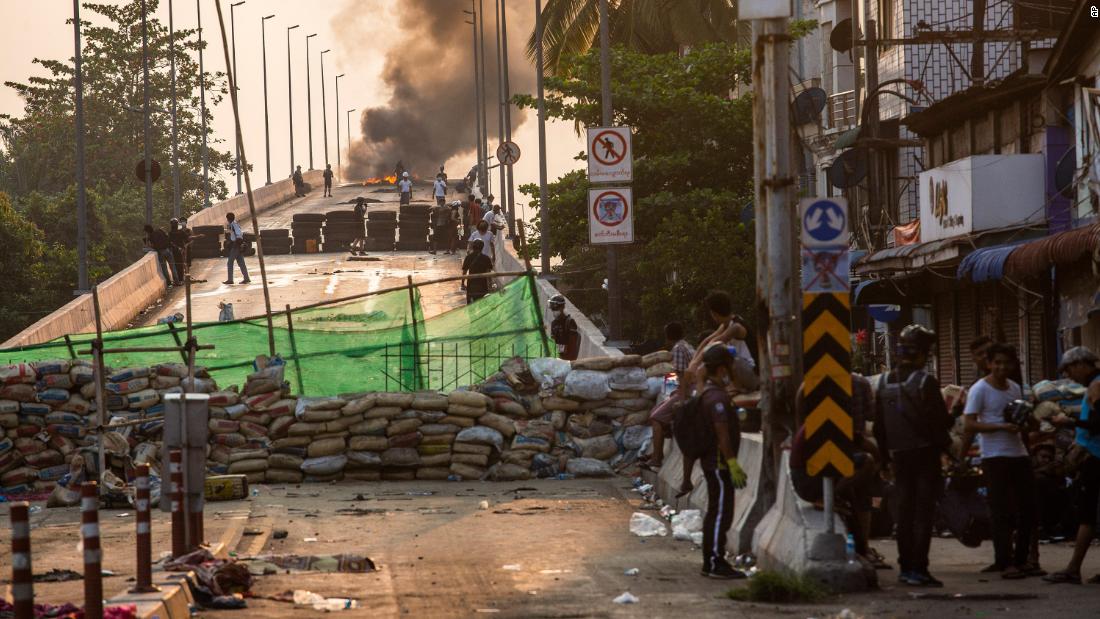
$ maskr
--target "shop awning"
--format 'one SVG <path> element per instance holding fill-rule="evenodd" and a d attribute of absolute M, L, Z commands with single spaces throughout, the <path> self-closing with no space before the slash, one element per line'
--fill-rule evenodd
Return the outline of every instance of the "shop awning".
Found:
<path fill-rule="evenodd" d="M 1005 263 L 1012 252 L 1021 246 L 1018 243 L 1000 245 L 978 249 L 966 256 L 958 266 L 956 277 L 960 280 L 968 279 L 976 283 L 999 280 L 1003 277 Z"/>
<path fill-rule="evenodd" d="M 874 273 L 897 271 L 904 271 L 958 258 L 960 245 L 966 243 L 965 237 L 961 237 L 892 247 L 875 252 L 854 263 L 853 270 L 856 274 L 864 275 Z"/>
<path fill-rule="evenodd" d="M 1071 266 L 1088 257 L 1100 246 L 1100 224 L 1091 224 L 1080 228 L 1060 233 L 1016 246 L 1004 262 L 1003 274 L 1013 279 L 1022 280 L 1040 277 L 1048 273 L 1052 266 Z"/>
<path fill-rule="evenodd" d="M 907 296 L 898 283 L 889 279 L 870 279 L 859 282 L 852 291 L 852 304 L 862 306 L 875 305 L 905 304 Z"/>

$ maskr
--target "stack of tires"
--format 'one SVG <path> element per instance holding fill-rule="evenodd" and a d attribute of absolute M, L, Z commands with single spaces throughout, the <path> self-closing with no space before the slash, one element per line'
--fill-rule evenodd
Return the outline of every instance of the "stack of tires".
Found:
<path fill-rule="evenodd" d="M 366 251 L 394 251 L 397 226 L 397 213 L 390 211 L 368 211 Z"/>
<path fill-rule="evenodd" d="M 326 217 L 319 213 L 298 213 L 293 216 L 291 227 L 293 239 L 292 249 L 294 254 L 311 253 L 306 245 L 312 245 L 312 253 L 319 252 L 321 248 L 322 227 Z"/>
<path fill-rule="evenodd" d="M 291 241 L 288 229 L 265 229 L 260 231 L 260 234 L 265 255 L 285 255 L 291 253 Z"/>
<path fill-rule="evenodd" d="M 222 244 L 222 240 L 225 232 L 223 226 L 197 226 L 192 229 L 192 242 L 190 248 L 190 256 L 193 258 L 215 258 L 221 256 Z"/>
<path fill-rule="evenodd" d="M 353 241 L 364 236 L 363 217 L 352 210 L 342 210 L 327 212 L 323 234 L 324 238 L 324 251 L 329 252 L 347 251 Z"/>
<path fill-rule="evenodd" d="M 426 251 L 431 247 L 428 239 L 429 233 L 430 206 L 422 204 L 400 206 L 399 233 L 399 240 L 396 247 L 400 251 Z"/>

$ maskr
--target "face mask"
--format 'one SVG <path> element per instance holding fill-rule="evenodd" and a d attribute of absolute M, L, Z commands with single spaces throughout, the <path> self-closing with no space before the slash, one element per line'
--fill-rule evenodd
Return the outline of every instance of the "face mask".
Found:
<path fill-rule="evenodd" d="M 563 312 L 562 310 L 552 310 L 552 314 L 554 318 L 558 318 L 562 316 Z"/>

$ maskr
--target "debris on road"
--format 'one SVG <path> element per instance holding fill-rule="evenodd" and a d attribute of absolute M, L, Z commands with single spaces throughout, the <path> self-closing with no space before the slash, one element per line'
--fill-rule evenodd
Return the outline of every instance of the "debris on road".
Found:
<path fill-rule="evenodd" d="M 641 512 L 634 512 L 630 520 L 630 532 L 639 537 L 666 536 L 667 532 L 665 524 L 659 520 Z"/>
<path fill-rule="evenodd" d="M 639 598 L 629 592 L 625 592 L 611 600 L 616 604 L 634 604 L 640 602 Z"/>
<path fill-rule="evenodd" d="M 291 594 L 293 602 L 296 606 L 311 606 L 314 610 L 329 611 L 336 611 L 359 608 L 358 601 L 350 598 L 325 598 L 315 593 L 305 590 L 296 590 Z"/>

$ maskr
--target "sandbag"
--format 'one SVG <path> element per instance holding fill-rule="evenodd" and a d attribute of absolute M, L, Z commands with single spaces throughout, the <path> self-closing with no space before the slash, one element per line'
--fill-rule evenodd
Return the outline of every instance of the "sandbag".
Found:
<path fill-rule="evenodd" d="M 516 450 L 528 450 L 544 452 L 548 452 L 551 448 L 550 441 L 538 438 L 533 438 L 521 435 L 516 435 L 511 444 L 511 449 Z"/>
<path fill-rule="evenodd" d="M 206 378 L 200 378 L 197 376 L 193 380 L 188 377 L 182 378 L 180 385 L 186 392 L 193 393 L 211 393 L 217 389 L 217 385 L 212 379 Z"/>
<path fill-rule="evenodd" d="M 0 428 L 7 429 L 11 429 L 16 428 L 19 424 L 18 414 L 13 413 L 2 413 L 0 416 Z"/>
<path fill-rule="evenodd" d="M 568 420 L 568 416 L 564 411 L 559 410 L 550 412 L 548 419 L 555 431 L 563 431 Z M 544 416 L 544 420 L 548 418 Z"/>
<path fill-rule="evenodd" d="M 181 378 L 168 376 L 162 376 L 159 375 L 151 377 L 150 384 L 155 389 L 164 389 L 178 387 L 181 385 Z"/>
<path fill-rule="evenodd" d="M 400 409 L 406 409 L 410 408 L 414 399 L 414 395 L 410 393 L 402 393 L 380 393 L 376 394 L 376 405 L 382 407 L 396 407 Z"/>
<path fill-rule="evenodd" d="M 352 451 L 375 451 L 380 452 L 389 448 L 389 441 L 385 437 L 375 436 L 358 436 L 352 435 L 348 442 L 348 449 Z"/>
<path fill-rule="evenodd" d="M 294 418 L 289 416 L 284 416 L 273 420 L 269 426 L 269 437 L 277 439 L 282 438 L 287 436 L 289 427 L 295 423 Z"/>
<path fill-rule="evenodd" d="M 482 426 L 488 427 L 498 431 L 502 435 L 504 439 L 509 439 L 516 433 L 516 425 L 511 419 L 495 413 L 488 413 L 478 418 L 477 423 Z"/>
<path fill-rule="evenodd" d="M 288 454 L 276 453 L 268 456 L 268 461 L 269 469 L 273 468 L 278 469 L 289 469 L 300 472 L 300 468 L 304 461 L 304 458 Z"/>
<path fill-rule="evenodd" d="M 368 410 L 376 406 L 376 398 L 374 394 L 371 394 L 355 399 L 347 403 L 341 410 L 341 414 L 346 415 L 356 415 L 365 413 Z"/>
<path fill-rule="evenodd" d="M 314 458 L 305 459 L 300 468 L 307 475 L 332 475 L 337 473 L 343 469 L 347 462 L 347 457 L 341 454 Z"/>
<path fill-rule="evenodd" d="M 384 464 L 379 453 L 371 451 L 357 451 L 353 450 L 346 453 L 349 465 L 354 464 L 361 467 L 380 467 Z"/>
<path fill-rule="evenodd" d="M 263 410 L 279 401 L 281 394 L 280 390 L 271 392 L 245 397 L 244 403 L 252 410 Z"/>
<path fill-rule="evenodd" d="M 341 410 L 348 404 L 347 399 L 331 397 L 323 398 L 298 398 L 298 415 L 302 414 L 307 411 L 314 410 Z"/>
<path fill-rule="evenodd" d="M 426 445 L 422 444 L 415 447 L 421 456 L 444 454 L 451 454 L 451 446 L 443 444 L 430 444 Z"/>
<path fill-rule="evenodd" d="M 319 458 L 334 455 L 341 453 L 345 450 L 346 446 L 345 440 L 341 438 L 326 438 L 328 439 L 315 440 L 311 442 L 307 449 L 307 454 L 309 458 Z"/>
<path fill-rule="evenodd" d="M 236 421 L 225 419 L 211 419 L 208 423 L 208 428 L 211 433 L 218 434 L 238 433 L 240 427 L 240 423 Z"/>
<path fill-rule="evenodd" d="M 410 448 L 391 448 L 381 452 L 381 457 L 383 465 L 389 467 L 414 467 L 419 465 L 420 461 L 418 452 L 414 449 Z"/>
<path fill-rule="evenodd" d="M 489 455 L 493 452 L 493 447 L 486 445 L 474 444 L 457 442 L 452 445 L 452 452 L 456 454 L 461 453 L 469 453 Z"/>
<path fill-rule="evenodd" d="M 424 467 L 422 466 L 416 470 L 416 479 L 421 480 L 442 481 L 447 480 L 451 474 L 449 467 Z"/>
<path fill-rule="evenodd" d="M 255 458 L 257 459 L 242 460 L 235 462 L 231 462 L 228 467 L 228 474 L 244 474 L 258 472 L 262 472 L 268 470 L 268 462 L 266 458 Z"/>
<path fill-rule="evenodd" d="M 33 385 L 27 384 L 12 384 L 0 387 L 0 400 L 11 400 L 22 403 L 34 402 L 36 398 L 36 391 Z"/>
<path fill-rule="evenodd" d="M 362 415 L 342 417 L 335 420 L 327 422 L 325 424 L 326 431 L 350 431 L 350 428 L 362 422 Z"/>
<path fill-rule="evenodd" d="M 606 398 L 610 390 L 607 373 L 585 370 L 573 370 L 566 377 L 564 394 L 569 397 L 585 400 L 600 400 Z"/>
<path fill-rule="evenodd" d="M 468 443 L 484 445 L 494 447 L 498 452 L 503 450 L 504 439 L 500 432 L 492 428 L 481 426 L 463 429 L 456 437 L 456 442 Z"/>
<path fill-rule="evenodd" d="M 36 361 L 30 364 L 33 369 L 39 376 L 52 375 L 68 374 L 72 365 L 72 361 L 67 359 L 53 359 L 49 360 Z"/>
<path fill-rule="evenodd" d="M 625 354 L 614 358 L 613 368 L 633 367 L 642 365 L 642 359 L 641 355 L 633 354 Z"/>
<path fill-rule="evenodd" d="M 441 423 L 441 420 L 448 416 L 445 410 L 440 411 L 438 410 L 432 411 L 416 410 L 416 417 L 421 420 L 425 424 L 430 424 Z"/>
<path fill-rule="evenodd" d="M 298 448 L 306 448 L 312 441 L 311 437 L 307 436 L 296 436 L 294 437 L 287 437 L 274 440 L 271 444 L 271 449 Z"/>
<path fill-rule="evenodd" d="M 390 419 L 396 417 L 404 411 L 401 407 L 391 406 L 377 406 L 364 413 L 364 419 Z"/>
<path fill-rule="evenodd" d="M 486 467 L 488 464 L 488 455 L 457 453 L 452 455 L 451 464 L 459 463 L 472 465 L 480 467 Z"/>
<path fill-rule="evenodd" d="M 354 435 L 369 435 L 382 436 L 386 434 L 386 429 L 389 423 L 388 419 L 367 419 L 351 426 L 347 429 Z"/>
<path fill-rule="evenodd" d="M 556 396 L 553 396 L 542 399 L 542 406 L 548 410 L 560 410 L 568 412 L 572 412 L 579 409 L 580 403 L 572 399 Z"/>
<path fill-rule="evenodd" d="M 25 416 L 35 416 L 40 417 L 48 415 L 52 412 L 52 408 L 47 404 L 31 402 L 26 402 L 20 404 L 20 413 Z"/>
<path fill-rule="evenodd" d="M 334 420 L 340 418 L 342 412 L 338 409 L 306 409 L 299 417 L 300 420 L 306 422 L 325 422 Z"/>
<path fill-rule="evenodd" d="M 521 403 L 512 401 L 497 402 L 495 409 L 500 413 L 512 417 L 517 417 L 522 418 L 527 416 L 527 410 Z"/>
<path fill-rule="evenodd" d="M 469 428 L 477 424 L 475 418 L 469 417 L 451 416 L 449 415 L 439 420 L 439 423 L 454 425 L 458 426 L 461 428 Z"/>
<path fill-rule="evenodd" d="M 416 394 L 413 399 L 411 406 L 413 409 L 427 411 L 444 411 L 448 408 L 449 400 L 446 396 L 435 394 Z"/>
<path fill-rule="evenodd" d="M 625 428 L 623 431 L 620 439 L 624 449 L 631 451 L 638 450 L 648 441 L 652 439 L 653 428 L 647 425 L 641 425 Z"/>
<path fill-rule="evenodd" d="M 675 370 L 674 366 L 670 363 L 658 363 L 654 365 L 647 367 L 645 371 L 647 378 L 656 377 L 663 377 L 674 372 Z"/>
<path fill-rule="evenodd" d="M 423 425 L 418 428 L 422 435 L 427 436 L 450 434 L 457 434 L 462 428 L 456 425 L 438 423 L 440 424 L 427 424 Z"/>
<path fill-rule="evenodd" d="M 624 427 L 633 427 L 647 424 L 650 416 L 650 411 L 637 411 L 619 419 L 619 423 Z"/>
<path fill-rule="evenodd" d="M 575 438 L 574 443 L 579 447 L 581 451 L 580 455 L 585 458 L 592 458 L 600 460 L 607 460 L 618 454 L 618 446 L 613 436 L 609 435 L 605 435 L 589 439 L 579 438 Z"/>
<path fill-rule="evenodd" d="M 556 384 L 562 382 L 571 369 L 571 365 L 569 361 L 555 358 L 538 358 L 527 362 L 532 375 L 542 388 L 547 389 L 551 388 Z"/>
<path fill-rule="evenodd" d="M 535 456 L 540 452 L 528 450 L 510 451 L 504 453 L 501 458 L 502 463 L 514 465 L 529 469 Z"/>
<path fill-rule="evenodd" d="M 418 419 L 404 419 L 402 420 L 392 421 L 386 428 L 386 432 L 387 436 L 393 436 L 410 433 L 416 431 L 423 423 Z"/>
<path fill-rule="evenodd" d="M 267 451 L 263 449 L 239 449 L 230 451 L 229 460 L 230 463 L 244 460 L 265 458 L 269 457 Z"/>
<path fill-rule="evenodd" d="M 611 369 L 615 365 L 616 357 L 603 356 L 591 357 L 583 359 L 574 360 L 572 363 L 573 370 L 585 370 L 606 371 Z"/>
<path fill-rule="evenodd" d="M 230 448 L 224 445 L 213 445 L 210 450 L 207 456 L 208 460 L 223 465 L 228 465 L 231 452 Z"/>
<path fill-rule="evenodd" d="M 262 425 L 246 421 L 242 421 L 240 424 L 240 433 L 250 439 L 254 439 L 268 436 L 269 432 L 268 428 Z"/>
<path fill-rule="evenodd" d="M 81 415 L 85 415 L 92 411 L 92 403 L 76 393 L 70 395 L 68 399 L 58 407 L 58 410 L 74 413 Z"/>
<path fill-rule="evenodd" d="M 645 370 L 639 367 L 617 367 L 608 372 L 608 383 L 611 389 L 623 391 L 644 391 L 646 388 L 646 382 L 647 378 Z"/>
<path fill-rule="evenodd" d="M 0 414 L 9 414 L 18 413 L 20 407 L 19 402 L 8 400 L 0 400 Z"/>
<path fill-rule="evenodd" d="M 298 422 L 288 426 L 288 436 L 309 436 L 317 434 L 323 431 L 323 424 L 319 423 L 302 422 Z"/>
<path fill-rule="evenodd" d="M 571 474 L 577 477 L 609 477 L 613 475 L 613 471 L 608 463 L 603 461 L 590 458 L 571 458 L 566 464 L 566 471 Z"/>
<path fill-rule="evenodd" d="M 271 378 L 263 378 L 265 379 L 250 380 L 245 384 L 244 391 L 244 396 L 252 396 L 274 392 L 281 390 L 282 386 L 282 381 Z"/>
<path fill-rule="evenodd" d="M 95 374 L 94 369 L 90 366 L 73 366 L 70 370 L 69 374 L 73 384 L 76 386 L 84 385 L 93 383 Z"/>
<path fill-rule="evenodd" d="M 70 390 L 73 386 L 72 380 L 66 372 L 65 374 L 48 374 L 43 376 L 36 384 L 36 388 L 40 390 L 49 389 L 60 389 L 66 391 Z"/>
<path fill-rule="evenodd" d="M 610 419 L 618 419 L 624 417 L 631 412 L 621 407 L 609 406 L 594 409 L 592 412 L 597 416 Z"/>
<path fill-rule="evenodd" d="M 456 434 L 440 434 L 436 435 L 426 436 L 421 435 L 419 442 L 422 445 L 450 445 L 455 441 Z"/>
<path fill-rule="evenodd" d="M 217 391 L 210 394 L 208 402 L 210 406 L 215 406 L 226 407 L 235 405 L 240 402 L 240 395 L 234 391 Z M 170 385 L 172 386 L 179 386 L 178 385 Z"/>
<path fill-rule="evenodd" d="M 452 463 L 449 468 L 451 473 L 458 476 L 462 479 L 467 480 L 476 480 L 481 478 L 485 473 L 484 469 L 461 463 Z"/>
<path fill-rule="evenodd" d="M 554 435 L 554 430 L 552 422 L 540 419 L 521 422 L 516 425 L 517 434 L 532 438 L 542 439 L 548 442 L 552 442 Z"/>
<path fill-rule="evenodd" d="M 104 385 L 105 393 L 120 395 L 125 395 L 150 388 L 150 383 L 149 378 L 141 377 L 117 382 L 109 382 Z"/>
<path fill-rule="evenodd" d="M 531 475 L 530 470 L 525 467 L 513 464 L 502 463 L 493 467 L 490 471 L 490 479 L 497 481 L 518 481 L 530 479 Z"/>
<path fill-rule="evenodd" d="M 297 406 L 297 401 L 294 399 L 281 399 L 267 404 L 262 408 L 253 410 L 262 410 L 272 417 L 292 416 Z"/>
<path fill-rule="evenodd" d="M 456 390 L 447 395 L 449 405 L 458 405 L 479 408 L 487 408 L 491 402 L 490 398 L 480 393 L 470 391 Z"/>
<path fill-rule="evenodd" d="M 240 422 L 247 422 L 266 426 L 270 425 L 272 420 L 271 416 L 264 412 L 255 411 L 253 412 L 248 412 L 237 417 L 230 416 L 229 419 L 234 419 Z"/>
<path fill-rule="evenodd" d="M 445 467 L 449 466 L 452 456 L 451 452 L 448 450 L 447 452 L 436 454 L 427 454 L 421 453 L 421 467 Z"/>
<path fill-rule="evenodd" d="M 450 404 L 447 410 L 448 416 L 456 417 L 477 418 L 485 414 L 488 410 L 484 407 L 470 406 L 458 404 Z"/>
<path fill-rule="evenodd" d="M 414 432 L 392 436 L 388 438 L 390 448 L 403 447 L 416 447 L 420 442 L 422 438 L 419 432 Z"/>
<path fill-rule="evenodd" d="M 264 481 L 268 483 L 301 483 L 304 479 L 304 474 L 298 470 L 292 470 L 284 468 L 270 468 L 264 472 Z"/>
<path fill-rule="evenodd" d="M 38 453 L 25 455 L 25 463 L 29 466 L 41 469 L 59 465 L 65 461 L 64 455 L 58 451 L 53 449 L 46 449 Z"/>
<path fill-rule="evenodd" d="M 22 466 L 10 470 L 0 475 L 0 486 L 7 487 L 15 486 L 32 482 L 37 480 L 38 470 L 32 467 Z"/>
<path fill-rule="evenodd" d="M 648 368 L 661 363 L 670 363 L 672 360 L 672 355 L 671 351 L 661 350 L 641 356 L 641 367 Z"/>
<path fill-rule="evenodd" d="M 233 448 L 242 446 L 247 443 L 247 439 L 237 431 L 232 433 L 222 434 L 215 434 L 210 437 L 210 440 L 216 444 L 221 444 Z"/>

